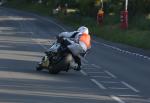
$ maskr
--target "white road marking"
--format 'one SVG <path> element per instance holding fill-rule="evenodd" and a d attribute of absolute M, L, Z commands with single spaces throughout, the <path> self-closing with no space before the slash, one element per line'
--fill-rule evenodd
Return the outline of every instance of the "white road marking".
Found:
<path fill-rule="evenodd" d="M 139 95 L 117 95 L 120 97 L 142 97 Z"/>
<path fill-rule="evenodd" d="M 82 67 L 87 68 L 92 68 L 94 67 L 89 64 L 87 64 L 83 62 L 82 65 Z"/>
<path fill-rule="evenodd" d="M 91 70 L 95 68 L 90 67 L 86 67 L 83 69 L 87 70 Z"/>
<path fill-rule="evenodd" d="M 121 82 L 117 82 L 109 81 L 100 81 L 103 83 L 107 83 L 114 84 L 112 83 L 116 84 L 115 83 L 117 84 Z"/>
<path fill-rule="evenodd" d="M 109 72 L 110 71 L 105 70 L 105 74 L 106 73 L 113 78 L 118 78 L 116 76 Z"/>
<path fill-rule="evenodd" d="M 88 72 L 86 73 L 93 74 L 102 74 L 106 72 L 98 72 L 100 71 L 96 72 L 97 71 L 93 72 Z"/>
<path fill-rule="evenodd" d="M 130 88 L 126 88 L 116 87 L 108 87 L 109 89 L 120 90 L 125 90 Z"/>
<path fill-rule="evenodd" d="M 104 76 L 92 76 L 90 77 L 97 78 L 105 78 L 110 79 L 112 77 Z"/>
<path fill-rule="evenodd" d="M 110 97 L 119 103 L 125 103 L 125 101 L 121 100 L 119 97 L 112 95 Z"/>
<path fill-rule="evenodd" d="M 87 73 L 82 70 L 80 72 L 85 76 L 87 76 Z"/>
<path fill-rule="evenodd" d="M 95 64 L 91 64 L 92 66 L 96 68 L 101 69 L 101 67 Z"/>
<path fill-rule="evenodd" d="M 145 59 L 150 58 L 147 56 L 142 57 Z"/>
<path fill-rule="evenodd" d="M 150 57 L 148 56 L 142 55 L 138 53 L 131 52 L 126 50 L 121 49 L 117 47 L 113 46 L 103 43 L 97 43 L 102 45 L 103 45 L 103 46 L 111 48 L 115 50 L 120 51 L 120 52 L 129 54 L 141 57 L 145 59 L 150 60 Z"/>
<path fill-rule="evenodd" d="M 123 81 L 121 83 L 123 84 L 135 92 L 138 92 L 136 93 L 140 92 L 140 91 L 134 88 L 134 87 Z"/>
<path fill-rule="evenodd" d="M 102 89 L 106 89 L 106 87 L 105 87 L 100 83 L 96 80 L 95 79 L 91 79 L 91 81 L 95 83 L 98 87 Z"/>

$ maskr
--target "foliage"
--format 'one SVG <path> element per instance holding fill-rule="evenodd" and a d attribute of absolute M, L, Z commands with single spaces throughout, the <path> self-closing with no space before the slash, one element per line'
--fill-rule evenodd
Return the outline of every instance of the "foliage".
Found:
<path fill-rule="evenodd" d="M 43 0 L 42 4 L 38 4 L 38 0 L 8 0 L 10 4 L 15 6 L 18 8 L 23 8 L 27 10 L 30 10 L 42 13 L 43 14 L 50 15 L 49 11 L 57 7 L 60 5 L 63 7 L 65 3 L 67 3 L 69 8 L 70 8 L 75 10 L 79 12 L 71 13 L 67 14 L 69 15 L 65 15 L 61 12 L 54 16 L 55 17 L 59 19 L 66 24 L 68 24 L 76 28 L 81 25 L 85 25 L 85 26 L 89 27 L 91 35 L 96 35 L 102 38 L 112 41 L 119 42 L 142 48 L 149 49 L 150 49 L 150 42 L 149 37 L 150 39 L 150 33 L 149 29 L 150 25 L 150 0 L 128 0 L 129 2 L 128 8 L 129 14 L 129 26 L 128 30 L 124 31 L 119 29 L 120 21 L 120 11 L 124 10 L 125 6 L 125 0 L 103 0 L 104 5 L 104 9 L 103 7 L 105 13 L 104 18 L 104 24 L 100 26 L 96 24 L 96 15 L 99 8 L 101 8 L 101 0 Z M 17 5 L 20 4 L 22 5 Z"/>
<path fill-rule="evenodd" d="M 57 4 L 65 5 L 63 4 L 67 3 L 69 7 L 74 7 L 79 9 L 81 14 L 82 15 L 91 16 L 95 16 L 96 11 L 97 11 L 99 7 L 100 9 L 102 2 L 101 4 L 101 0 L 42 0 L 44 5 L 45 4 L 49 3 L 48 4 L 53 7 L 59 5 Z M 146 14 L 150 13 L 150 0 L 127 0 L 129 1 L 128 10 L 130 11 L 129 13 L 133 15 L 134 13 L 134 15 L 139 14 Z M 115 12 L 117 13 L 124 9 L 125 0 L 103 0 L 104 5 L 104 9 L 106 12 L 107 13 L 111 12 Z M 25 2 L 29 3 L 38 2 L 38 0 L 7 0 L 10 1 Z"/>

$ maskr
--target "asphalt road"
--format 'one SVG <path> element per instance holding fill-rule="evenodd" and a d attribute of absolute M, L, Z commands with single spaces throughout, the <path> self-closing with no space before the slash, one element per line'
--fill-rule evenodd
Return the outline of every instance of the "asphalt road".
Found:
<path fill-rule="evenodd" d="M 59 75 L 52 75 L 45 71 L 38 72 L 34 70 L 36 66 L 44 54 L 43 53 L 55 39 L 55 36 L 59 33 L 63 31 L 67 31 L 68 29 L 66 26 L 61 24 L 52 18 L 48 18 L 25 12 L 3 8 L 0 8 L 0 102 L 3 103 L 62 103 L 150 103 L 150 59 L 148 56 L 135 53 L 112 46 L 111 44 L 101 40 L 93 40 L 92 50 L 89 53 L 85 60 L 83 60 L 83 66 L 81 72 L 77 72 L 72 70 L 67 73 L 62 71 Z"/>

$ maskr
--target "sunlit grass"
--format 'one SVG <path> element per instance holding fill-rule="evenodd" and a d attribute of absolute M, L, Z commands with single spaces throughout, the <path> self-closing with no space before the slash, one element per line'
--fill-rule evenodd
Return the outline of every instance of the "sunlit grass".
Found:
<path fill-rule="evenodd" d="M 149 21 L 150 19 L 150 15 L 149 13 L 146 17 Z"/>
<path fill-rule="evenodd" d="M 78 11 L 79 10 L 75 9 L 68 8 L 67 11 L 67 13 L 74 13 Z"/>

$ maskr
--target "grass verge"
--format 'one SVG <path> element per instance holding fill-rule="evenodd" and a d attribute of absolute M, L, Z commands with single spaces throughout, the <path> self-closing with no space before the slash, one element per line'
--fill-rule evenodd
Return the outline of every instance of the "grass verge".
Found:
<path fill-rule="evenodd" d="M 100 26 L 98 25 L 97 24 L 95 19 L 90 17 L 83 17 L 78 14 L 72 13 L 65 15 L 62 13 L 52 16 L 58 19 L 64 23 L 74 28 L 76 28 L 82 25 L 83 25 L 87 26 L 90 30 L 90 34 L 93 35 L 95 35 L 99 37 L 113 42 L 117 42 L 122 43 L 136 47 L 145 49 L 150 50 L 150 29 L 149 31 L 150 25 L 150 19 L 142 18 L 145 16 L 141 17 L 136 17 L 132 18 L 132 21 L 129 17 L 129 26 L 128 30 L 122 30 L 119 28 L 120 16 L 118 15 L 111 16 L 107 15 L 105 17 L 104 24 Z M 46 6 L 42 4 L 34 3 L 35 4 L 29 3 L 31 4 L 24 3 L 20 5 L 16 2 L 13 1 L 8 3 L 8 6 L 13 7 L 20 9 L 25 10 L 32 12 L 40 13 L 40 14 L 49 16 L 51 13 L 52 9 L 50 6 Z"/>

